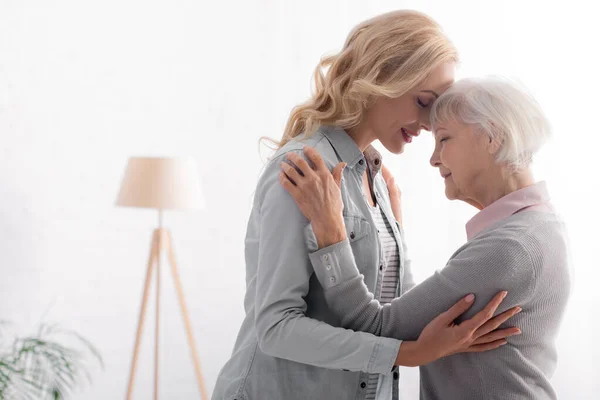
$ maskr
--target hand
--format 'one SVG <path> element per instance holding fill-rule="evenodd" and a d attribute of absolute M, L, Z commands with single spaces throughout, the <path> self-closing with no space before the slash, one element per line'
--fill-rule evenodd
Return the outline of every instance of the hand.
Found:
<path fill-rule="evenodd" d="M 340 163 L 330 172 L 322 158 L 314 148 L 304 147 L 304 153 L 313 165 L 312 169 L 303 157 L 295 153 L 289 153 L 285 156 L 290 163 L 284 162 L 280 164 L 282 171 L 279 177 L 281 184 L 294 199 L 300 210 L 312 225 L 319 248 L 326 247 L 346 239 L 346 233 L 343 218 L 343 205 L 340 188 L 343 169 L 347 164 Z"/>
<path fill-rule="evenodd" d="M 506 338 L 521 333 L 519 328 L 511 328 L 495 330 L 504 322 L 521 311 L 520 307 L 515 307 L 495 317 L 494 314 L 506 295 L 506 292 L 500 292 L 487 304 L 485 308 L 470 319 L 456 325 L 454 321 L 472 306 L 475 297 L 467 296 L 447 311 L 441 314 L 429 323 L 422 331 L 417 341 L 402 343 L 395 365 L 420 366 L 452 354 L 467 352 L 481 352 L 495 349 L 507 343 Z"/>
<path fill-rule="evenodd" d="M 402 225 L 402 220 L 401 197 L 402 194 L 400 189 L 396 183 L 394 178 L 391 172 L 382 164 L 382 175 L 386 183 L 388 189 L 391 205 L 392 210 L 395 218 L 401 227 Z"/>

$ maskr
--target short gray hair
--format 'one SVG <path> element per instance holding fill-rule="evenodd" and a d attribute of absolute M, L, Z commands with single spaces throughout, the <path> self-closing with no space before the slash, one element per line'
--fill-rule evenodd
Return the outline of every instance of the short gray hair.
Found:
<path fill-rule="evenodd" d="M 433 105 L 430 118 L 433 132 L 440 124 L 453 121 L 476 126 L 493 140 L 498 140 L 501 146 L 497 156 L 497 162 L 508 165 L 515 170 L 522 170 L 531 164 L 533 156 L 551 136 L 551 127 L 540 106 L 524 87 L 509 79 L 496 76 L 480 78 L 468 78 L 458 81 L 439 97 Z"/>

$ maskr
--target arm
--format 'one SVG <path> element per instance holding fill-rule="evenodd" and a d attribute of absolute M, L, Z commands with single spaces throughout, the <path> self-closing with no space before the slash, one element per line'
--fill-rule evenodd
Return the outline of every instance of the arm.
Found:
<path fill-rule="evenodd" d="M 269 164 L 258 185 L 256 199 L 260 208 L 259 224 L 258 267 L 256 281 L 256 295 L 255 322 L 259 345 L 262 351 L 272 356 L 331 369 L 344 369 L 374 373 L 387 373 L 392 369 L 401 341 L 387 338 L 381 338 L 365 333 L 357 333 L 340 328 L 336 328 L 305 316 L 307 306 L 303 298 L 309 293 L 309 280 L 313 272 L 304 241 L 303 230 L 309 224 L 290 196 L 280 185 L 278 159 Z"/>
<path fill-rule="evenodd" d="M 475 240 L 466 246 L 451 259 L 443 270 L 437 272 L 422 283 L 388 305 L 381 306 L 368 291 L 357 268 L 348 242 L 344 241 L 316 252 L 310 255 L 315 272 L 324 287 L 326 300 L 333 311 L 342 317 L 342 326 L 362 331 L 375 332 L 384 336 L 407 340 L 416 340 L 425 326 L 437 316 L 445 311 L 467 293 L 473 293 L 476 299 L 473 307 L 460 318 L 462 320 L 472 317 L 476 311 L 481 309 L 498 291 L 508 290 L 508 295 L 502 304 L 500 312 L 527 301 L 533 290 L 534 284 L 533 266 L 527 252 L 521 243 L 513 239 L 487 236 Z M 325 254 L 332 261 L 330 270 L 325 268 L 323 261 Z M 329 278 L 335 276 L 334 284 Z"/>
<path fill-rule="evenodd" d="M 321 255 L 320 260 L 326 271 L 335 274 L 346 261 L 353 263 L 356 271 L 355 261 L 346 238 L 342 214 L 343 204 L 341 197 L 340 186 L 343 163 L 338 164 L 331 173 L 317 152 L 305 146 L 304 151 L 315 167 L 310 167 L 306 161 L 296 153 L 290 153 L 286 156 L 297 168 L 293 168 L 285 163 L 281 163 L 280 183 L 292 197 L 305 217 L 313 223 L 306 228 L 306 240 L 311 249 L 314 244 L 331 251 Z M 494 313 L 506 295 L 506 292 L 499 292 L 485 307 L 472 318 L 457 325 L 455 321 L 473 304 L 474 296 L 470 294 L 445 311 L 436 316 L 421 332 L 417 341 L 403 341 L 394 364 L 410 366 L 422 365 L 448 355 L 463 352 L 478 352 L 492 350 L 506 343 L 505 337 L 521 333 L 518 329 L 512 328 L 497 330 L 500 325 L 521 310 L 516 307 L 495 317 Z M 365 329 L 379 333 L 385 324 L 375 318 Z M 338 282 L 345 282 L 335 277 L 343 278 L 342 274 L 330 275 L 325 274 L 331 287 L 337 286 Z M 373 311 L 380 311 L 378 302 Z M 366 289 L 361 277 L 361 288 Z M 347 319 L 353 320 L 350 314 Z"/>

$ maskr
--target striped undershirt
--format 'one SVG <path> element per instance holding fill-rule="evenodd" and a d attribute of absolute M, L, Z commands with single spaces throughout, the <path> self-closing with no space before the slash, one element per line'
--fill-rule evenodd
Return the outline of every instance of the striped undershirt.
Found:
<path fill-rule="evenodd" d="M 379 235 L 382 257 L 380 264 L 380 273 L 375 295 L 381 304 L 385 304 L 390 303 L 396 297 L 396 293 L 399 277 L 399 250 L 390 225 L 381 209 L 378 205 L 372 206 L 369 205 L 372 217 Z M 377 391 L 379 374 L 370 374 L 367 384 L 365 400 L 375 400 Z"/>

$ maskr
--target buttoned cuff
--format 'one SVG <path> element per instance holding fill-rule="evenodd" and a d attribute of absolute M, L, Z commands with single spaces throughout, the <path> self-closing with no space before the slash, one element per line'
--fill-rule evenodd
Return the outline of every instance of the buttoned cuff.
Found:
<path fill-rule="evenodd" d="M 394 366 L 402 341 L 395 339 L 383 337 L 380 337 L 373 351 L 368 367 L 368 373 L 381 374 L 388 374 L 393 370 Z"/>
<path fill-rule="evenodd" d="M 343 241 L 324 248 L 310 254 L 309 257 L 316 275 L 324 289 L 328 289 L 336 286 L 344 282 L 360 275 L 360 273 L 356 266 L 353 253 L 348 238 Z"/>

